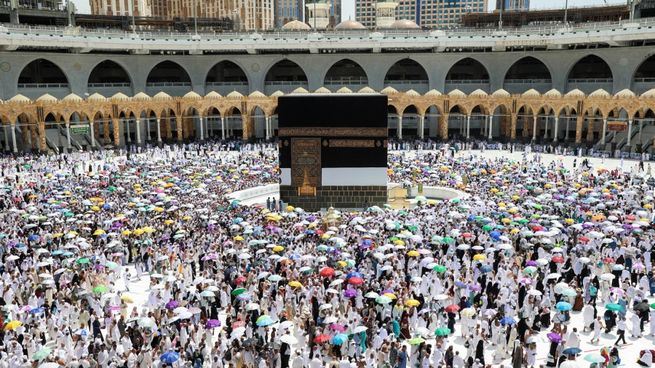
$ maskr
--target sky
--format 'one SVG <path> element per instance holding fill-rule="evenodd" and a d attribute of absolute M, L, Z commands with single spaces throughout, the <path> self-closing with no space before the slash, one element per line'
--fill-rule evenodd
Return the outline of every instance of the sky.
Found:
<path fill-rule="evenodd" d="M 556 8 L 564 8 L 566 0 L 530 0 L 531 9 L 540 9 L 547 8 L 551 9 Z M 621 4 L 626 2 L 622 0 L 569 0 L 569 7 L 583 7 L 597 5 L 602 5 L 606 2 L 609 4 Z M 355 19 L 355 0 L 342 0 L 342 19 Z M 76 6 L 77 12 L 82 14 L 90 12 L 89 0 L 71 0 Z M 496 1 L 494 0 L 487 0 L 489 4 L 489 11 L 494 9 Z"/>

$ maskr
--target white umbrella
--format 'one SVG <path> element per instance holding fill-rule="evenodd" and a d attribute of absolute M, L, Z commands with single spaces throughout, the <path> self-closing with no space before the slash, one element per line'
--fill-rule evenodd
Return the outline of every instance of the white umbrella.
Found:
<path fill-rule="evenodd" d="M 607 281 L 612 281 L 615 277 L 616 276 L 610 273 L 605 273 L 600 276 L 601 281 L 602 280 Z"/>
<path fill-rule="evenodd" d="M 287 329 L 294 326 L 294 323 L 291 321 L 287 321 L 289 320 L 282 322 L 281 322 L 279 326 L 279 329 Z"/>
<path fill-rule="evenodd" d="M 330 309 L 333 307 L 331 304 L 322 304 L 319 308 L 320 311 Z"/>
<path fill-rule="evenodd" d="M 248 303 L 245 308 L 247 312 L 248 311 L 259 310 L 260 307 L 259 304 L 255 303 Z"/>
<path fill-rule="evenodd" d="M 359 333 L 363 332 L 367 330 L 367 327 L 363 326 L 358 326 L 354 328 L 352 332 L 355 333 Z"/>
<path fill-rule="evenodd" d="M 297 338 L 293 337 L 295 336 L 290 335 L 286 334 L 288 335 L 283 335 L 280 339 L 281 342 L 291 345 L 297 344 L 298 342 Z"/>

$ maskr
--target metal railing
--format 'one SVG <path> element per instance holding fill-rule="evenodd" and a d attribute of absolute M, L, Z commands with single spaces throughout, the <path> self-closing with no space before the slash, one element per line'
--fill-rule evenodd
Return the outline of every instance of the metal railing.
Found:
<path fill-rule="evenodd" d="M 88 83 L 87 87 L 90 88 L 108 88 L 127 87 L 131 87 L 131 83 L 126 83 L 118 82 L 116 83 Z"/>
<path fill-rule="evenodd" d="M 539 84 L 552 83 L 552 79 L 505 79 L 504 83 L 519 84 Z"/>
<path fill-rule="evenodd" d="M 191 82 L 148 82 L 147 84 L 146 82 L 146 87 L 189 87 L 192 85 Z"/>
<path fill-rule="evenodd" d="M 69 84 L 67 83 L 20 83 L 16 86 L 20 89 L 23 88 L 69 88 Z"/>
<path fill-rule="evenodd" d="M 430 82 L 427 80 L 393 80 L 385 79 L 384 82 L 385 85 L 414 85 L 427 84 Z"/>
<path fill-rule="evenodd" d="M 248 86 L 248 82 L 246 81 L 219 81 L 217 82 L 208 82 L 207 81 L 206 86 Z"/>
<path fill-rule="evenodd" d="M 265 81 L 265 86 L 296 86 L 300 87 L 309 85 L 307 81 Z"/>
<path fill-rule="evenodd" d="M 444 84 L 489 84 L 490 81 L 487 79 L 446 79 Z"/>
<path fill-rule="evenodd" d="M 329 78 L 325 78 L 324 84 L 329 85 L 343 85 L 347 84 L 351 85 L 355 84 L 356 85 L 361 84 L 365 85 L 368 84 L 368 79 L 364 77 L 347 77 L 343 77 Z"/>
<path fill-rule="evenodd" d="M 577 78 L 573 79 L 568 79 L 568 83 L 612 83 L 614 79 L 610 78 Z"/>

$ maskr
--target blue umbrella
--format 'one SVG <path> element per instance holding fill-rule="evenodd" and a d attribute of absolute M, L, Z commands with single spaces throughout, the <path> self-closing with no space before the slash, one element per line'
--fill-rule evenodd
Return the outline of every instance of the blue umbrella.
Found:
<path fill-rule="evenodd" d="M 582 352 L 582 350 L 576 347 L 570 347 L 563 350 L 562 354 L 567 355 L 576 355 Z"/>
<path fill-rule="evenodd" d="M 515 319 L 511 317 L 505 317 L 500 320 L 501 325 L 512 325 L 516 323 Z"/>
<path fill-rule="evenodd" d="M 56 256 L 61 255 L 65 252 L 62 250 L 55 250 L 51 252 L 51 255 Z"/>
<path fill-rule="evenodd" d="M 561 301 L 556 304 L 556 309 L 562 311 L 568 311 L 572 309 L 572 305 L 570 303 Z"/>
<path fill-rule="evenodd" d="M 42 307 L 37 307 L 39 308 L 34 308 L 30 310 L 30 313 L 33 314 L 39 314 L 43 312 L 44 312 L 44 308 Z"/>
<path fill-rule="evenodd" d="M 331 342 L 333 345 L 340 346 L 348 340 L 348 335 L 344 334 L 338 334 L 334 336 L 333 336 L 331 340 Z"/>
<path fill-rule="evenodd" d="M 363 278 L 362 274 L 358 272 L 354 271 L 349 273 L 348 273 L 346 277 L 348 279 L 354 277 L 356 277 Z"/>
<path fill-rule="evenodd" d="M 169 351 L 161 355 L 160 360 L 163 363 L 168 364 L 172 364 L 179 360 L 179 353 L 173 351 Z"/>
<path fill-rule="evenodd" d="M 492 271 L 492 267 L 489 265 L 483 265 L 480 270 L 481 270 L 481 272 L 485 273 L 490 272 Z"/>
<path fill-rule="evenodd" d="M 40 238 L 40 236 L 35 234 L 32 234 L 28 236 L 28 240 L 31 241 L 38 241 Z"/>

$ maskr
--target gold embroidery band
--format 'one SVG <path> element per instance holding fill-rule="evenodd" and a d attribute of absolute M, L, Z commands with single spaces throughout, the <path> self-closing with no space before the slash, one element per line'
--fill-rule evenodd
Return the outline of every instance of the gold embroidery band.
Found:
<path fill-rule="evenodd" d="M 330 147 L 346 148 L 370 148 L 375 147 L 375 140 L 360 140 L 338 139 L 332 139 L 328 142 Z"/>
<path fill-rule="evenodd" d="M 304 127 L 294 127 L 292 128 L 279 128 L 278 132 L 278 136 L 283 137 L 388 137 L 388 128 L 326 128 Z"/>

